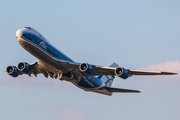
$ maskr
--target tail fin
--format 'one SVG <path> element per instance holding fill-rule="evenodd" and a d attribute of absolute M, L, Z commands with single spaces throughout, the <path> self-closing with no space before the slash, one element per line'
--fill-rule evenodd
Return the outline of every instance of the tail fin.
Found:
<path fill-rule="evenodd" d="M 107 87 L 111 87 L 112 83 L 114 79 L 115 78 L 110 75 L 101 75 L 97 77 L 99 79 L 104 82 L 107 86 Z M 114 62 L 111 66 L 110 64 L 110 67 L 115 67 L 115 68 L 119 66 L 115 63 Z"/>

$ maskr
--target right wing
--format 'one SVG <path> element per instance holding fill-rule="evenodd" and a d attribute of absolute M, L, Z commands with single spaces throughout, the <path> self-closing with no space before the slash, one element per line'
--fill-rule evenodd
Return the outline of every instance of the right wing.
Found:
<path fill-rule="evenodd" d="M 85 73 L 84 73 L 79 69 L 80 63 L 69 62 L 65 61 L 59 61 L 59 64 L 63 66 L 63 67 L 68 69 L 69 71 L 74 73 L 77 76 L 75 77 L 89 76 L 91 76 L 87 74 Z M 90 65 L 93 67 L 94 71 L 91 75 L 92 76 L 101 75 L 110 75 L 114 77 L 114 76 L 118 74 L 115 73 L 116 68 L 112 67 L 102 67 L 95 65 Z M 148 71 L 134 70 L 126 69 L 124 70 L 128 71 L 129 75 L 129 77 L 133 75 L 173 75 L 178 73 L 166 72 L 160 72 L 152 71 Z M 114 64 L 116 64 L 115 62 Z"/>

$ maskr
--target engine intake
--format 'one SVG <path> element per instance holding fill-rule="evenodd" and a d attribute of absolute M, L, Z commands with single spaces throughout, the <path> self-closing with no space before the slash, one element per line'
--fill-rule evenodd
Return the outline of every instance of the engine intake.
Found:
<path fill-rule="evenodd" d="M 19 68 L 17 69 L 25 74 L 29 74 L 31 71 L 30 65 L 29 64 L 24 62 L 20 62 L 17 67 Z"/>
<path fill-rule="evenodd" d="M 91 75 L 94 71 L 93 67 L 87 63 L 81 63 L 79 66 L 80 71 L 88 74 L 89 75 Z"/>
<path fill-rule="evenodd" d="M 116 67 L 115 73 L 117 76 L 123 78 L 123 79 L 127 79 L 129 77 L 129 73 L 126 69 L 122 67 L 118 67 L 117 69 Z"/>
<path fill-rule="evenodd" d="M 20 73 L 19 72 L 19 71 L 16 66 L 9 65 L 8 67 L 7 65 L 6 72 L 13 77 L 18 77 Z"/>

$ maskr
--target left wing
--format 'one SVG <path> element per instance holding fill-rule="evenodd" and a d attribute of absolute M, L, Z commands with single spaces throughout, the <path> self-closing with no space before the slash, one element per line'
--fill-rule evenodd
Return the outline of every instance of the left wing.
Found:
<path fill-rule="evenodd" d="M 122 67 L 116 67 L 118 68 L 110 67 L 102 67 L 94 65 L 89 65 L 91 64 L 84 63 L 85 66 L 85 64 L 88 65 L 84 67 L 89 67 L 90 71 L 92 66 L 93 72 L 89 74 L 88 73 L 88 72 L 82 70 L 83 68 L 83 63 L 79 64 L 81 63 L 76 63 L 60 61 L 59 64 L 60 64 L 64 67 L 68 69 L 69 71 L 74 73 L 76 76 L 77 77 L 93 76 L 100 75 L 110 75 L 114 77 L 115 75 L 120 77 L 124 79 L 125 79 L 133 75 L 173 75 L 178 73 L 167 72 L 163 72 L 149 71 L 134 70 L 126 69 Z M 114 63 L 112 64 L 116 64 L 116 65 L 118 64 Z M 83 69 L 86 70 L 86 68 Z M 88 68 L 87 69 L 88 71 Z"/>

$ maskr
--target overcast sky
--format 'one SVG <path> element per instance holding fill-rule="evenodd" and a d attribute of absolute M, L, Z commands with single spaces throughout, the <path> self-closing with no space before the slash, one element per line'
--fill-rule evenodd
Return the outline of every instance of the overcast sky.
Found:
<path fill-rule="evenodd" d="M 0 10 L 0 53 L 1 57 L 0 70 L 0 120 L 80 120 L 107 120 L 111 119 L 134 120 L 180 120 L 179 110 L 180 112 L 180 76 L 133 76 L 125 80 L 121 79 L 117 77 L 114 81 L 112 86 L 115 87 L 140 90 L 143 93 L 137 94 L 128 94 L 116 93 L 111 96 L 107 96 L 90 92 L 86 92 L 67 82 L 49 78 L 48 79 L 41 75 L 31 77 L 24 75 L 14 78 L 6 74 L 3 70 L 9 65 L 16 65 L 22 61 L 31 63 L 39 60 L 24 50 L 19 44 L 15 35 L 16 31 L 26 26 L 30 26 L 38 31 L 50 41 L 53 45 L 72 59 L 77 62 L 86 62 L 97 65 L 108 66 L 115 62 L 124 68 L 133 69 L 170 71 L 180 73 L 180 57 L 179 53 L 180 49 L 180 1 L 176 0 L 130 0 L 88 0 L 52 0 L 48 1 L 40 0 L 29 0 L 31 1 L 17 0 L 14 1 L 8 0 L 1 1 Z"/>

